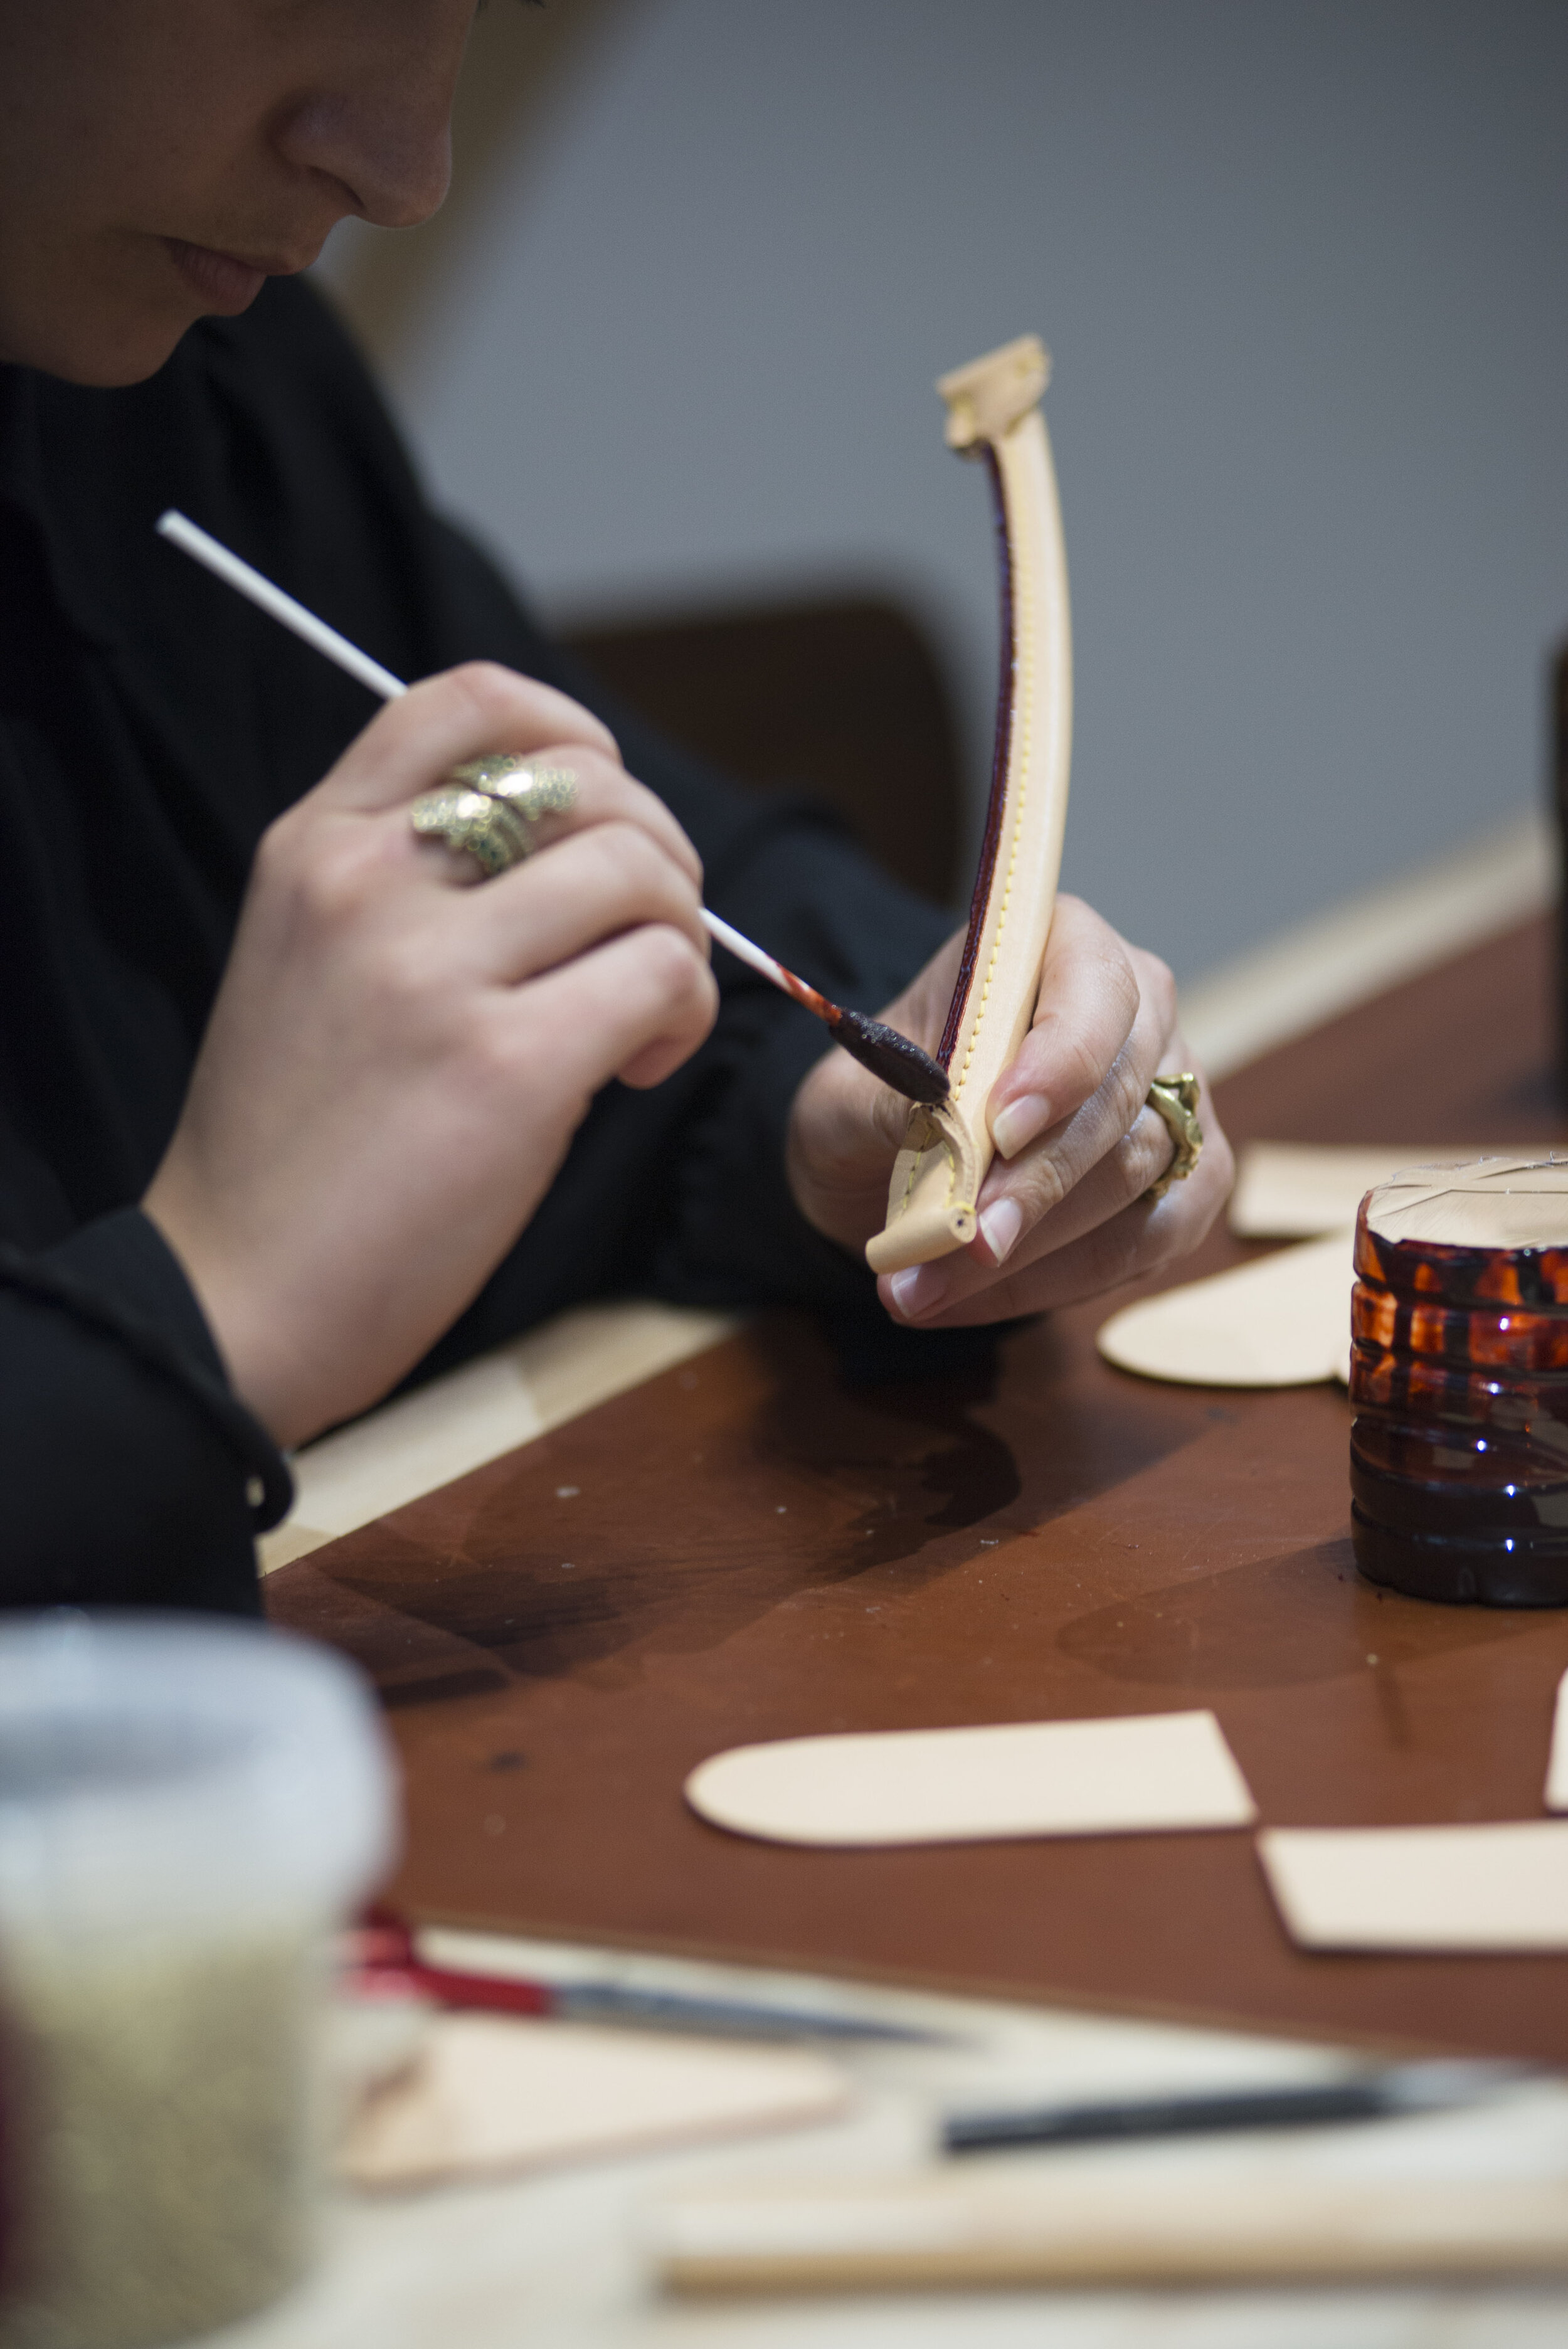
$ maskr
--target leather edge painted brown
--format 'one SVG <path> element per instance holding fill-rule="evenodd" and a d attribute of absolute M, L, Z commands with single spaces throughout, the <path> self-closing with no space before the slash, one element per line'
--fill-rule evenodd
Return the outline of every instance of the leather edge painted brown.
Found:
<path fill-rule="evenodd" d="M 1032 1020 L 1059 867 L 1070 755 L 1071 656 L 1065 557 L 1051 455 L 1037 402 L 1049 366 L 1037 337 L 1025 337 L 941 379 L 938 388 L 949 404 L 948 443 L 986 456 L 996 489 L 1001 523 L 1004 636 L 995 760 L 980 864 L 964 954 L 939 1054 L 953 1078 L 953 1096 L 939 1112 L 912 1114 L 893 1170 L 885 1227 L 867 1246 L 872 1269 L 890 1273 L 950 1253 L 975 1237 L 977 1195 L 994 1153 L 987 1115 L 990 1092 Z"/>

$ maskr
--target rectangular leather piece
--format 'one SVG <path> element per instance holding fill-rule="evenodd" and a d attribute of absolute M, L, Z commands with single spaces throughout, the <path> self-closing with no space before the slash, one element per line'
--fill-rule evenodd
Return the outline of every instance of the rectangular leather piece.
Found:
<path fill-rule="evenodd" d="M 358 1655 L 380 1683 L 408 1774 L 409 1851 L 394 1892 L 418 1917 L 1415 2047 L 1568 2059 L 1568 1959 L 1311 1955 L 1289 1945 L 1245 1831 L 861 1851 L 806 1850 L 744 1839 L 700 1823 L 680 1798 L 686 1772 L 726 1746 L 813 1733 L 1213 1709 L 1269 1826 L 1538 1819 L 1568 1617 L 1441 1608 L 1378 1592 L 1357 1578 L 1348 1541 L 1347 1400 L 1332 1386 L 1251 1394 L 1150 1384 L 1112 1369 L 1093 1350 L 1103 1299 L 1009 1334 L 995 1381 L 843 1391 L 820 1339 L 788 1317 L 766 1323 L 269 1578 L 270 1613 Z M 1233 1136 L 1372 1143 L 1413 1132 L 1463 1143 L 1568 1138 L 1549 1080 L 1549 927 L 1542 922 L 1475 951 L 1277 1051 L 1219 1089 Z M 1244 1260 L 1253 1250 L 1219 1231 L 1172 1279 Z"/>

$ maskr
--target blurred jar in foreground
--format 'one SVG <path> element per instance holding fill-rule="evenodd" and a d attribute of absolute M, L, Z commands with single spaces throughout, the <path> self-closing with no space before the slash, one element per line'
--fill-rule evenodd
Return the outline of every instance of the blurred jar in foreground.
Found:
<path fill-rule="evenodd" d="M 1495 1156 L 1461 1164 L 1413 1167 L 1374 1189 L 1362 1203 L 1356 1233 L 1351 1367 L 1353 1536 L 1357 1565 L 1370 1579 L 1418 1597 L 1511 1607 L 1568 1604 L 1568 1159 Z"/>
<path fill-rule="evenodd" d="M 329 1651 L 255 1626 L 171 1617 L 90 1617 L 63 1610 L 0 1627 L 0 2090 L 4 2093 L 5 2247 L 0 2329 L 4 2349 L 130 2349 L 181 2341 L 263 2306 L 302 2274 L 312 2255 L 320 2153 L 318 2059 L 332 1931 L 389 1864 L 393 1837 L 393 1776 L 373 1705 L 353 1670 Z"/>

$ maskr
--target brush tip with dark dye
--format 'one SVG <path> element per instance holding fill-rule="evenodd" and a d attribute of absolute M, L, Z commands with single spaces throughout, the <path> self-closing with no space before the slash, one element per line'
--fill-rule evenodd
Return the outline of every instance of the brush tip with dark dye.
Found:
<path fill-rule="evenodd" d="M 950 1090 L 948 1074 L 940 1063 L 897 1030 L 884 1023 L 848 1009 L 839 1008 L 839 1017 L 830 1022 L 837 1042 L 871 1072 L 908 1099 L 929 1107 L 947 1101 Z"/>
<path fill-rule="evenodd" d="M 945 1068 L 887 1024 L 837 1004 L 705 906 L 700 917 L 712 936 L 745 965 L 758 972 L 826 1024 L 842 1048 L 878 1078 L 908 1099 L 930 1107 L 946 1101 L 950 1088 Z"/>

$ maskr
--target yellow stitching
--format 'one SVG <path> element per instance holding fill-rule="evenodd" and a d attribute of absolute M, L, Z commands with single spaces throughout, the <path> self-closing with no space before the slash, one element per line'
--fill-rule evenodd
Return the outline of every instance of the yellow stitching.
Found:
<path fill-rule="evenodd" d="M 1009 765 L 1019 780 L 1002 903 L 980 1002 L 976 1009 L 957 1090 L 963 1091 L 984 1022 L 1008 912 L 1025 809 L 1027 802 L 1034 690 L 1033 667 L 1017 681 L 1023 704 L 1022 727 L 1010 750 L 1016 749 L 1016 761 L 1010 755 Z M 1015 582 L 1019 588 L 1014 652 L 1029 661 L 1034 647 L 1034 583 L 1027 564 L 1017 566 Z M 1013 503 L 1013 482 L 1006 481 L 1009 506 Z"/>
<path fill-rule="evenodd" d="M 954 1113 L 978 1043 L 1006 923 L 1028 793 L 1032 747 L 1032 726 L 1037 695 L 1036 643 L 1037 580 L 1034 555 L 1038 552 L 1031 545 L 1026 551 L 1031 559 L 1015 565 L 1015 657 L 1016 664 L 1015 714 L 1019 728 L 1009 749 L 1009 774 L 1017 776 L 1017 788 L 1004 887 L 995 934 L 962 1068 L 950 1097 Z M 959 1168 L 957 1153 L 938 1127 L 936 1141 L 915 1151 L 897 1215 L 906 1212 L 925 1156 L 934 1146 L 944 1150 L 950 1165 L 943 1211 L 952 1208 Z M 1004 467 L 1004 483 L 1009 519 L 1016 512 L 1016 500 L 1009 468 Z M 1026 531 L 1018 531 L 1019 552 L 1023 553 Z M 963 1202 L 962 1210 L 972 1213 L 974 1202 Z"/>
<path fill-rule="evenodd" d="M 1036 590 L 1032 561 L 1016 565 L 1014 581 L 1018 591 L 1016 603 L 1015 657 L 1028 667 L 1016 681 L 1015 715 L 1018 715 L 1018 700 L 1023 701 L 1021 730 L 1010 747 L 1009 770 L 1017 775 L 1019 783 L 1003 895 L 992 952 L 954 1095 L 961 1094 L 980 1036 L 1007 917 L 1025 810 L 1027 802 L 1035 688 L 1033 656 L 1036 638 L 1034 622 Z M 1004 475 L 1009 514 L 1014 507 L 1013 482 Z M 950 1151 L 951 1175 L 948 1193 L 949 1204 L 957 1170 Z M 1025 533 L 1019 533 L 1020 553 Z"/>
<path fill-rule="evenodd" d="M 913 1150 L 911 1166 L 903 1193 L 895 1210 L 891 1208 L 886 1221 L 889 1226 L 906 1211 L 918 1180 L 924 1156 L 934 1148 L 940 1147 L 946 1151 L 949 1157 L 950 1172 L 947 1195 L 949 1202 L 956 1177 L 956 1166 L 951 1146 L 943 1136 L 938 1126 L 935 1141 L 922 1144 Z M 923 1118 L 929 1127 L 935 1123 L 923 1109 L 917 1109 L 913 1114 Z"/>
<path fill-rule="evenodd" d="M 938 1121 L 938 1139 L 940 1145 L 947 1154 L 949 1164 L 949 1171 L 946 1191 L 942 1204 L 944 1212 L 952 1206 L 958 1173 L 958 1154 L 950 1139 L 943 1133 Z"/>
<path fill-rule="evenodd" d="M 890 1211 L 887 1220 L 888 1227 L 906 1211 L 917 1183 L 924 1157 L 938 1147 L 948 1156 L 949 1171 L 946 1193 L 943 1203 L 944 1210 L 951 1206 L 958 1171 L 957 1159 L 952 1143 L 938 1128 L 935 1140 L 921 1146 L 913 1153 L 911 1167 L 902 1196 L 896 1208 Z M 966 1207 L 972 1203 L 965 1202 Z"/>

